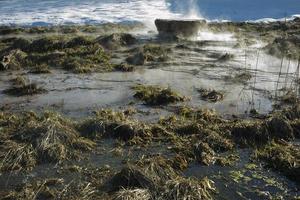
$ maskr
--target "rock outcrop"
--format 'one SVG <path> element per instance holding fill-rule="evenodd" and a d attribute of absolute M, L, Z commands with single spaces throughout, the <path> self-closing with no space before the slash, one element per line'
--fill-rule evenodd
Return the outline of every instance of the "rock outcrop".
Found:
<path fill-rule="evenodd" d="M 155 24 L 160 35 L 162 36 L 181 37 L 186 37 L 184 38 L 196 36 L 200 28 L 206 25 L 206 21 L 204 20 L 173 20 L 159 19 L 155 19 Z"/>

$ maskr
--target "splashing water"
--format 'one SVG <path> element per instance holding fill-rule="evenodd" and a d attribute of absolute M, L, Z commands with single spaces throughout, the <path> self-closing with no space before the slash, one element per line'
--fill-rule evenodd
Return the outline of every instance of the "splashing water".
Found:
<path fill-rule="evenodd" d="M 186 18 L 191 19 L 195 19 L 203 18 L 211 20 L 218 20 L 223 19 L 236 21 L 255 20 L 266 18 L 270 21 L 271 18 L 283 18 L 300 13 L 300 0 L 254 0 L 250 1 L 246 0 L 228 0 L 224 1 L 216 0 L 127 0 L 84 0 L 86 1 L 75 0 L 0 0 L 0 25 L 23 25 L 40 26 L 66 24 L 96 24 L 108 22 L 119 23 L 123 23 L 142 22 L 146 23 L 153 22 L 154 18 L 179 19 Z"/>

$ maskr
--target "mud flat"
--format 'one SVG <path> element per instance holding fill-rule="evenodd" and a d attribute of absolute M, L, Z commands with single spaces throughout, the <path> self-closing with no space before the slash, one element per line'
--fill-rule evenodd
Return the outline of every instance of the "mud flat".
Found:
<path fill-rule="evenodd" d="M 145 31 L 143 25 L 128 25 L 108 24 L 100 26 L 29 27 L 0 27 L 0 138 L 0 195 L 2 199 L 168 199 L 298 199 L 300 195 L 300 147 L 299 64 L 297 60 L 299 27 L 299 18 L 293 21 L 268 23 L 210 23 L 193 39 L 174 38 L 170 39 L 161 38 L 157 33 Z M 287 44 L 291 51 L 286 53 Z"/>

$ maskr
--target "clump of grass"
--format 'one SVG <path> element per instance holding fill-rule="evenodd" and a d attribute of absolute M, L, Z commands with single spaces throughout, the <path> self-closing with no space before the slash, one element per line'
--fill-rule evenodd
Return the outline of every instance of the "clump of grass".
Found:
<path fill-rule="evenodd" d="M 111 50 L 118 49 L 123 46 L 127 46 L 135 44 L 137 41 L 137 39 L 133 36 L 131 34 L 123 33 L 115 33 L 108 36 L 102 36 L 96 39 L 97 43 L 98 42 L 106 48 Z"/>
<path fill-rule="evenodd" d="M 32 170 L 35 166 L 37 162 L 37 154 L 35 150 L 31 144 L 27 144 L 17 143 L 13 141 L 9 140 L 4 142 L 3 142 L 0 147 L 1 150 L 0 155 L 1 160 L 0 165 L 0 171 L 11 171 Z"/>
<path fill-rule="evenodd" d="M 238 160 L 239 162 L 239 156 L 236 154 L 231 154 L 227 156 L 219 156 L 216 160 L 216 164 L 222 166 L 233 166 L 235 165 Z"/>
<path fill-rule="evenodd" d="M 28 80 L 26 77 L 18 75 L 17 77 L 11 80 L 12 84 L 16 86 L 18 86 L 27 85 L 25 84 L 29 81 Z"/>
<path fill-rule="evenodd" d="M 145 173 L 146 174 L 156 183 L 160 185 L 164 184 L 166 180 L 169 180 L 177 176 L 178 176 L 178 174 L 176 170 L 174 170 L 174 162 L 171 160 L 167 159 L 162 156 L 158 155 L 156 156 L 145 156 L 136 163 Z"/>
<path fill-rule="evenodd" d="M 182 107 L 181 106 L 177 112 L 177 114 L 185 119 L 194 120 L 205 120 L 205 121 L 217 123 L 222 122 L 222 121 L 221 117 L 217 114 L 215 110 L 209 109 L 205 109 L 193 108 L 185 106 Z"/>
<path fill-rule="evenodd" d="M 15 170 L 13 163 L 17 165 L 21 162 L 22 168 L 27 169 L 34 167 L 35 164 L 48 163 L 59 163 L 64 161 L 81 157 L 81 151 L 90 151 L 94 148 L 95 143 L 85 138 L 81 137 L 79 133 L 76 130 L 73 124 L 67 119 L 55 113 L 47 112 L 40 117 L 32 113 L 33 114 L 16 115 L 11 118 L 8 116 L 3 118 L 1 126 L 6 134 L 5 140 L 9 142 L 8 148 L 8 152 L 7 154 L 3 145 L 1 150 L 2 154 L 2 158 L 7 162 L 3 165 L 5 170 Z"/>
<path fill-rule="evenodd" d="M 118 71 L 127 72 L 133 72 L 135 69 L 135 67 L 127 64 L 128 63 L 122 63 L 118 65 L 117 64 L 114 68 Z"/>
<path fill-rule="evenodd" d="M 299 99 L 296 94 L 295 92 L 291 91 L 287 91 L 284 95 L 280 97 L 280 99 L 283 103 L 290 104 L 296 104 L 299 100 Z"/>
<path fill-rule="evenodd" d="M 101 46 L 97 44 L 92 44 L 94 45 L 87 46 L 65 49 L 66 54 L 67 54 L 61 64 L 62 65 L 64 69 L 72 71 L 76 73 L 86 73 L 94 71 L 98 72 L 102 72 L 111 71 L 114 69 L 109 61 L 109 57 Z"/>
<path fill-rule="evenodd" d="M 159 62 L 157 61 L 163 62 L 167 60 L 168 58 L 168 54 L 170 51 L 170 49 L 165 48 L 160 45 L 152 44 L 147 44 L 141 47 L 132 49 L 129 51 L 127 52 L 132 53 L 134 54 L 130 56 L 125 60 L 130 64 L 135 65 L 143 65 L 147 63 L 148 62 Z"/>
<path fill-rule="evenodd" d="M 230 81 L 234 83 L 244 83 L 248 81 L 252 78 L 252 74 L 249 72 L 241 72 L 243 73 L 238 73 L 233 76 L 225 76 L 225 79 L 226 81 Z"/>
<path fill-rule="evenodd" d="M 171 103 L 182 102 L 186 100 L 187 98 L 173 91 L 169 88 L 165 88 L 157 86 L 156 86 L 137 85 L 132 88 L 136 91 L 135 92 L 134 97 L 145 102 L 148 105 L 163 105 Z"/>
<path fill-rule="evenodd" d="M 63 49 L 65 42 L 65 38 L 57 36 L 46 36 L 48 37 L 43 37 L 39 39 L 35 40 L 26 48 L 26 52 L 35 52 L 39 53 L 46 52 Z"/>
<path fill-rule="evenodd" d="M 27 56 L 27 54 L 22 51 L 17 49 L 18 50 L 12 50 L 10 51 L 2 57 L 0 57 L 0 70 L 9 70 L 7 69 L 13 70 L 17 70 L 22 68 L 25 63 L 25 60 Z"/>
<path fill-rule="evenodd" d="M 157 183 L 140 168 L 134 167 L 129 167 L 131 166 L 123 168 L 119 173 L 118 173 L 107 183 L 109 186 L 109 190 L 112 191 L 117 191 L 124 188 L 130 189 L 139 188 L 143 189 L 156 190 L 157 186 Z"/>
<path fill-rule="evenodd" d="M 199 94 L 200 92 L 201 98 L 202 99 L 206 101 L 215 102 L 223 100 L 224 96 L 224 94 L 215 90 L 209 90 L 201 88 L 202 89 L 198 89 Z"/>
<path fill-rule="evenodd" d="M 208 166 L 215 163 L 216 158 L 215 153 L 213 149 L 206 143 L 201 142 L 197 144 L 196 143 L 194 150 L 195 156 L 198 162 L 207 166 Z"/>
<path fill-rule="evenodd" d="M 73 127 L 72 123 L 67 120 L 63 118 L 59 115 L 54 113 L 45 113 L 40 119 L 31 121 L 27 123 L 23 130 L 15 134 L 14 138 L 22 141 L 31 143 L 37 151 L 39 157 L 39 161 L 46 162 L 60 162 L 60 161 L 78 157 L 78 151 L 85 150 L 92 150 L 94 143 L 84 138 L 81 138 L 79 134 Z"/>
<path fill-rule="evenodd" d="M 124 168 L 111 179 L 107 184 L 109 191 L 115 191 L 118 195 L 119 192 L 130 191 L 137 189 L 147 191 L 147 193 L 151 199 L 208 199 L 212 199 L 213 192 L 215 192 L 215 188 L 213 182 L 206 178 L 200 180 L 188 178 L 183 178 L 172 168 L 171 161 L 160 156 L 156 156 L 152 157 L 144 157 L 133 166 Z"/>
<path fill-rule="evenodd" d="M 274 114 L 272 117 L 263 121 L 259 120 L 253 121 L 247 121 L 247 120 L 236 122 L 231 129 L 231 133 L 234 139 L 239 145 L 244 146 L 261 146 L 267 144 L 271 139 L 278 140 L 283 140 L 290 141 L 295 139 L 294 131 L 289 120 L 282 115 Z"/>
<path fill-rule="evenodd" d="M 234 80 L 242 82 L 240 81 L 247 81 L 251 79 L 252 77 L 251 73 L 249 72 L 245 72 L 237 74 L 236 74 L 234 78 Z"/>
<path fill-rule="evenodd" d="M 186 178 L 178 177 L 178 178 L 166 182 L 162 196 L 163 197 L 159 199 L 164 199 L 168 200 L 175 199 L 182 199 L 199 200 L 206 199 L 204 200 L 214 199 L 213 197 L 213 193 L 216 192 L 216 189 L 213 182 L 207 178 L 201 179 L 203 180 L 198 180 L 190 178 Z"/>
<path fill-rule="evenodd" d="M 65 48 L 72 48 L 80 46 L 88 46 L 93 44 L 93 42 L 91 38 L 82 36 L 78 36 L 78 37 L 73 38 L 70 40 L 65 44 Z"/>
<path fill-rule="evenodd" d="M 12 46 L 10 46 L 14 49 L 19 49 L 23 51 L 26 51 L 28 47 L 31 43 L 30 40 L 29 40 L 25 38 L 18 38 L 14 40 Z"/>
<path fill-rule="evenodd" d="M 259 146 L 264 144 L 268 141 L 269 137 L 265 134 L 264 127 L 262 122 L 250 121 L 241 121 L 243 122 L 238 122 L 233 125 L 231 132 L 235 142 L 242 146 Z"/>
<path fill-rule="evenodd" d="M 126 62 L 132 65 L 143 65 L 149 60 L 147 55 L 142 52 L 139 52 L 135 54 L 126 58 Z"/>
<path fill-rule="evenodd" d="M 256 151 L 254 155 L 255 158 L 265 161 L 267 165 L 267 167 L 280 171 L 290 178 L 294 180 L 299 183 L 300 183 L 300 179 L 299 175 L 300 171 L 300 150 L 299 146 L 291 144 L 285 143 L 277 143 L 273 141 L 262 148 L 257 150 Z"/>
<path fill-rule="evenodd" d="M 43 64 L 39 65 L 38 65 L 34 67 L 34 68 L 29 71 L 29 73 L 36 74 L 47 74 L 52 72 L 50 70 L 48 66 L 49 65 Z"/>
<path fill-rule="evenodd" d="M 152 199 L 149 190 L 145 189 L 121 189 L 113 195 L 113 200 L 148 200 Z"/>
<path fill-rule="evenodd" d="M 19 96 L 32 95 L 44 93 L 47 91 L 41 87 L 40 87 L 35 83 L 25 83 L 27 84 L 22 83 L 22 85 L 20 85 L 14 86 L 10 88 L 3 91 L 3 93 L 14 96 Z"/>
<path fill-rule="evenodd" d="M 130 118 L 123 112 L 115 112 L 111 110 L 100 110 L 96 112 L 96 116 L 92 118 L 88 119 L 84 121 L 79 125 L 78 129 L 84 136 L 95 139 L 95 138 L 108 137 L 116 138 L 120 139 L 124 141 L 129 141 L 137 137 L 141 137 L 145 141 L 151 139 L 152 135 L 151 131 L 151 127 L 146 124 Z"/>
<path fill-rule="evenodd" d="M 3 196 L 3 199 L 14 199 L 19 200 L 26 199 L 60 199 L 64 200 L 71 199 L 85 199 L 90 200 L 95 198 L 96 188 L 92 187 L 90 183 L 72 183 L 72 182 L 68 184 L 64 183 L 64 179 L 56 179 L 37 179 L 30 182 L 24 184 L 19 188 L 10 192 Z"/>
<path fill-rule="evenodd" d="M 6 70 L 7 69 L 12 69 L 29 68 L 32 73 L 41 73 L 50 72 L 46 68 L 53 67 L 62 68 L 77 73 L 104 72 L 119 70 L 129 71 L 133 69 L 129 67 L 118 68 L 114 68 L 110 61 L 110 56 L 98 42 L 98 41 L 88 36 L 79 36 L 68 39 L 66 36 L 44 36 L 31 42 L 22 38 L 17 39 L 7 48 L 0 52 L 0 69 Z M 34 66 L 34 69 L 30 69 L 31 66 Z"/>

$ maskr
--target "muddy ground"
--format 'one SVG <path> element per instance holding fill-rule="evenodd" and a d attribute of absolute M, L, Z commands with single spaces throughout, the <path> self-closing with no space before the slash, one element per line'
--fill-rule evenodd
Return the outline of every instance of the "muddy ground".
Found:
<path fill-rule="evenodd" d="M 300 148 L 299 63 L 300 19 L 294 21 L 266 23 L 210 23 L 203 27 L 196 38 L 160 38 L 155 31 L 140 24 L 123 25 L 109 24 L 94 26 L 33 27 L 0 27 L 0 34 L 0 159 L 0 195 L 2 199 L 194 199 L 300 199 Z"/>

